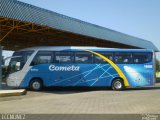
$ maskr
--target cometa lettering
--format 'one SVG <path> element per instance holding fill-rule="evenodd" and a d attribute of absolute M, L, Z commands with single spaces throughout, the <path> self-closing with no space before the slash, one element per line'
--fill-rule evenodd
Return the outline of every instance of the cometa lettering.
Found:
<path fill-rule="evenodd" d="M 80 67 L 78 66 L 73 66 L 75 65 L 69 66 L 60 66 L 50 65 L 49 68 L 50 71 L 79 71 Z"/>

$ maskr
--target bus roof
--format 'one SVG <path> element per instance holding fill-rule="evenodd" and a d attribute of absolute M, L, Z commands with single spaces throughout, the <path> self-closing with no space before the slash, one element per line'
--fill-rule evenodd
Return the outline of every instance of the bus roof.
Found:
<path fill-rule="evenodd" d="M 122 51 L 126 52 L 124 51 L 135 52 L 154 52 L 153 50 L 149 49 L 128 49 L 114 48 L 110 48 L 98 47 L 84 46 L 40 46 L 36 47 L 33 47 L 22 49 L 19 51 L 34 50 L 53 50 L 57 51 L 64 50 L 69 51 L 76 50 L 80 51 L 82 50 L 86 50 L 101 51 L 120 51 L 124 52 Z"/>

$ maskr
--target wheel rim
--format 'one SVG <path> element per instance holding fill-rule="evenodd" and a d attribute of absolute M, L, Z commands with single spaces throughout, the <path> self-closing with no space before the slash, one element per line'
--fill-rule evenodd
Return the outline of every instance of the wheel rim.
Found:
<path fill-rule="evenodd" d="M 35 83 L 34 81 L 32 85 L 33 89 L 37 90 L 40 89 L 40 85 L 41 86 L 39 82 L 35 81 Z"/>
<path fill-rule="evenodd" d="M 114 83 L 114 87 L 117 89 L 121 89 L 122 87 L 122 83 L 119 81 L 117 81 Z"/>

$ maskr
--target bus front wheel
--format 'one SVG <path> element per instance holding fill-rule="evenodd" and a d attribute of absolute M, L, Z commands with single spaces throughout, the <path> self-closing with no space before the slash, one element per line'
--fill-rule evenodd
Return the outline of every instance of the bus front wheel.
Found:
<path fill-rule="evenodd" d="M 43 85 L 41 80 L 36 78 L 37 79 L 32 79 L 30 83 L 30 86 L 29 86 L 31 90 L 36 91 L 40 91 L 42 89 Z"/>
<path fill-rule="evenodd" d="M 124 83 L 123 80 L 122 80 L 118 78 L 116 79 L 114 79 L 112 83 L 112 89 L 118 91 L 122 90 L 126 87 L 124 87 Z"/>

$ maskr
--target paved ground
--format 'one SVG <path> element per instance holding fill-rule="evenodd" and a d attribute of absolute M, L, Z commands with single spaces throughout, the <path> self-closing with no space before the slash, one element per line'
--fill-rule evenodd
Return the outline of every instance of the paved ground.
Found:
<path fill-rule="evenodd" d="M 100 89 L 90 90 L 91 89 L 85 90 L 68 90 L 70 91 L 63 90 L 59 91 L 55 90 L 47 90 L 40 92 L 36 92 L 28 91 L 27 95 L 23 96 L 8 97 L 0 98 L 0 113 L 32 113 L 39 114 L 43 113 L 48 114 L 54 113 L 67 114 L 107 114 L 111 113 L 115 114 L 142 113 L 151 113 L 160 114 L 160 83 L 157 83 L 155 87 L 149 88 L 144 88 L 130 89 L 123 91 L 116 91 Z"/>

